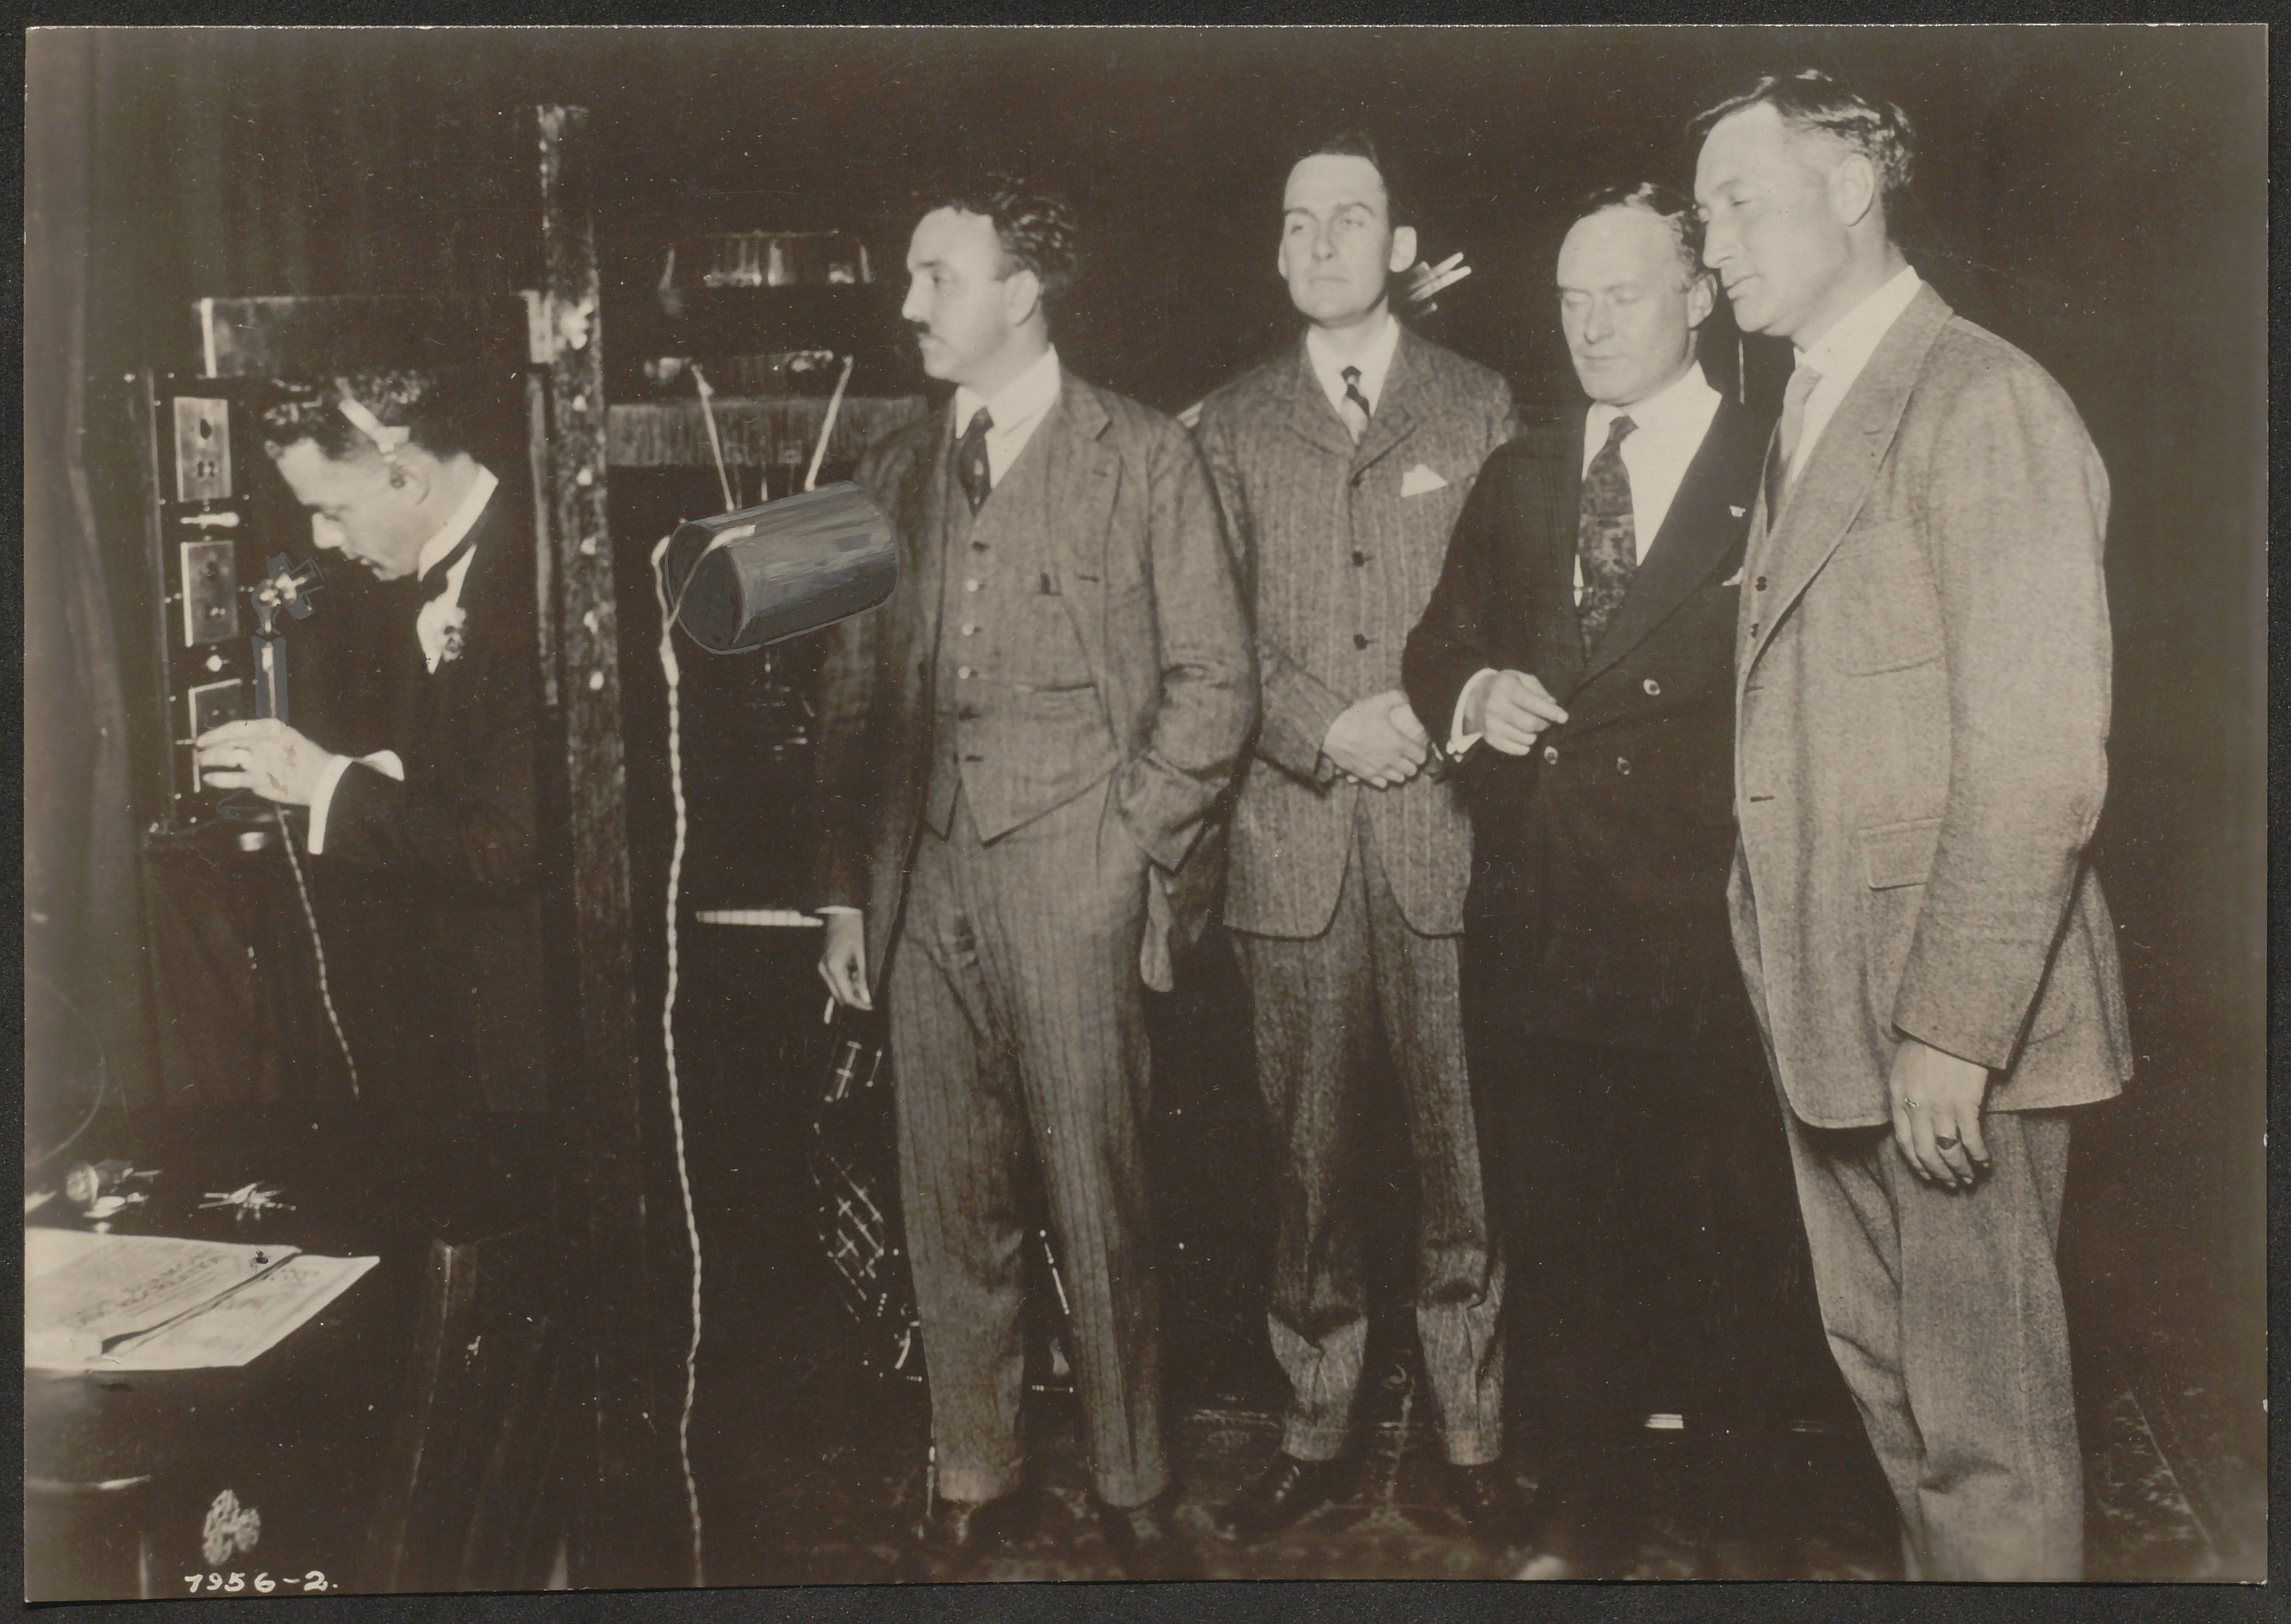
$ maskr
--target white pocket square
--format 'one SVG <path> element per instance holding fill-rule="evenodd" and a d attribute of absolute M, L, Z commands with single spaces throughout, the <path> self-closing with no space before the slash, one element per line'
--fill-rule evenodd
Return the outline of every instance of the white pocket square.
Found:
<path fill-rule="evenodd" d="M 1746 515 L 1747 510 L 1744 506 L 1736 506 L 1730 504 L 1730 511 L 1732 517 L 1739 519 L 1742 518 Z"/>
<path fill-rule="evenodd" d="M 1720 583 L 1722 588 L 1740 586 L 1743 577 L 1743 571 L 1739 568 L 1733 575 Z"/>
<path fill-rule="evenodd" d="M 1448 482 L 1428 465 L 1421 462 L 1407 470 L 1403 476 L 1401 487 L 1402 497 L 1411 497 L 1448 487 Z"/>

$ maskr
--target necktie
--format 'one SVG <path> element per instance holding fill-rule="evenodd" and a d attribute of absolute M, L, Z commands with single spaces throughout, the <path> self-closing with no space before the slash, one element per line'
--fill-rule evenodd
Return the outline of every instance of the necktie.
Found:
<path fill-rule="evenodd" d="M 1371 414 L 1370 403 L 1359 386 L 1362 374 L 1358 367 L 1347 366 L 1342 369 L 1340 375 L 1346 384 L 1346 392 L 1339 411 L 1353 440 L 1356 445 L 1363 436 Z"/>
<path fill-rule="evenodd" d="M 428 603 L 441 596 L 448 589 L 450 570 L 472 550 L 474 535 L 466 535 L 446 556 L 421 575 L 419 583 L 423 603 Z"/>
<path fill-rule="evenodd" d="M 990 494 L 992 486 L 991 467 L 985 446 L 985 436 L 993 424 L 989 410 L 982 406 L 974 414 L 956 450 L 956 472 L 974 516 Z"/>
<path fill-rule="evenodd" d="M 1627 593 L 1637 562 L 1634 518 L 1628 471 L 1620 456 L 1621 441 L 1636 428 L 1628 415 L 1619 415 L 1612 422 L 1608 438 L 1583 477 L 1579 528 L 1579 553 L 1584 586 L 1578 606 L 1580 633 L 1587 659 Z"/>
<path fill-rule="evenodd" d="M 1786 387 L 1776 442 L 1776 456 L 1769 472 L 1767 486 L 1767 526 L 1771 529 L 1789 493 L 1795 471 L 1795 462 L 1803 433 L 1806 402 L 1821 380 L 1820 373 L 1801 364 L 1794 372 Z"/>

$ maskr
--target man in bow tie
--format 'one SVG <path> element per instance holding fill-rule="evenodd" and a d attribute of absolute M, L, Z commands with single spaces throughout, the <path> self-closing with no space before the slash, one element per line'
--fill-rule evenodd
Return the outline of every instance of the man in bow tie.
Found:
<path fill-rule="evenodd" d="M 1687 199 L 1646 184 L 1590 197 L 1564 239 L 1555 266 L 1560 323 L 1588 406 L 1501 448 L 1483 470 L 1458 523 L 1437 591 L 1408 641 L 1403 671 L 1410 697 L 1448 745 L 1474 824 L 1477 855 L 1464 924 L 1463 1003 L 1488 1180 L 1511 1256 L 1519 1387 L 1550 1449 L 1527 1578 L 1625 1577 L 1645 1496 L 1637 1469 L 1651 1416 L 1676 1424 L 1697 1466 L 1704 1553 L 1713 1577 L 1748 1577 L 1761 1531 L 1744 1525 L 1768 1499 L 1756 1475 L 1775 1405 L 1756 1379 L 1773 1368 L 1773 1266 L 1789 1235 L 1789 1181 L 1749 1008 L 1729 943 L 1724 887 L 1733 845 L 1728 790 L 1733 605 L 1766 425 L 1710 384 L 1697 355 L 1715 298 Z"/>
<path fill-rule="evenodd" d="M 841 1004 L 866 1009 L 882 994 L 896 1075 L 902 1202 L 931 1392 L 936 1491 L 918 1556 L 924 1576 L 955 1578 L 1014 1536 L 1036 1504 L 1021 1441 L 1024 1166 L 1039 1169 L 1067 1298 L 1069 1337 L 1102 1527 L 1130 1578 L 1184 1577 L 1193 1565 L 1168 1512 L 1156 1284 L 1143 1156 L 1149 1104 L 1145 977 L 1167 987 L 1173 893 L 1254 722 L 1257 689 L 1243 613 L 1198 451 L 1176 423 L 1063 369 L 1050 324 L 1080 263 L 1065 202 L 1024 181 L 998 176 L 943 192 L 912 235 L 904 306 L 927 374 L 954 385 L 951 405 L 870 447 L 855 476 L 895 521 L 901 550 L 898 592 L 885 606 L 834 627 L 823 669 L 818 756 L 823 976 Z"/>
<path fill-rule="evenodd" d="M 330 873 L 401 907 L 394 1011 L 414 1048 L 404 1076 L 374 1080 L 412 1109 L 409 1127 L 431 1146 L 497 1145 L 520 1139 L 549 1102 L 535 792 L 539 666 L 531 530 L 512 494 L 471 452 L 464 429 L 431 378 L 388 372 L 341 378 L 265 412 L 266 449 L 293 494 L 312 516 L 313 539 L 386 582 L 408 582 L 417 591 L 390 680 L 396 684 L 382 748 L 356 756 L 333 750 L 275 719 L 229 722 L 197 741 L 205 782 L 308 809 L 307 846 L 322 881 Z"/>
<path fill-rule="evenodd" d="M 1500 377 L 1405 330 L 1392 310 L 1388 287 L 1418 255 L 1405 195 L 1370 137 L 1335 137 L 1296 163 L 1286 178 L 1276 267 L 1306 326 L 1301 341 L 1209 398 L 1196 424 L 1253 608 L 1265 718 L 1234 810 L 1225 914 L 1251 996 L 1256 1067 L 1278 1155 L 1274 1276 L 1267 1316 L 1272 1348 L 1292 1388 L 1280 1451 L 1219 1518 L 1226 1532 L 1252 1539 L 1287 1526 L 1346 1489 L 1360 1460 L 1355 1413 L 1370 1331 L 1363 1263 L 1363 1106 L 1377 1045 L 1404 1099 L 1417 1188 L 1415 1316 L 1454 1504 L 1475 1532 L 1501 1540 L 1502 1267 L 1489 1232 L 1459 1020 L 1457 952 L 1471 857 L 1470 828 L 1400 682 L 1401 646 L 1437 580 L 1450 530 L 1483 462 L 1509 434 L 1510 394 Z"/>
<path fill-rule="evenodd" d="M 1814 1276 L 1831 1347 L 1898 1499 L 1909 1578 L 2074 1580 L 2081 1575 L 2083 1482 L 2062 1298 L 2054 1260 L 2072 1108 L 2118 1094 L 2132 1062 L 2113 923 L 2085 852 L 2105 798 L 2111 649 L 2103 560 L 2108 476 L 2071 401 L 2033 359 L 1955 313 L 1907 261 L 1896 232 L 1913 154 L 1901 109 L 1814 71 L 1764 78 L 1703 115 L 1695 196 L 1708 222 L 1705 252 L 1744 330 L 1789 339 L 1797 361 L 1769 455 L 1740 600 L 1735 800 L 1741 841 L 1732 882 L 1733 933 L 1782 1095 Z"/>

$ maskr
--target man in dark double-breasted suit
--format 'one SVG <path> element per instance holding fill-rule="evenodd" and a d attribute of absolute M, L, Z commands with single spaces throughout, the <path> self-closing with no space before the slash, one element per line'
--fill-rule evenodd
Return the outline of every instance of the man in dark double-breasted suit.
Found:
<path fill-rule="evenodd" d="M 1062 369 L 1045 309 L 1073 279 L 1077 255 L 1065 205 L 1020 182 L 992 181 L 948 193 L 913 232 L 905 306 L 927 372 L 957 385 L 953 405 L 871 446 L 856 474 L 897 528 L 901 583 L 890 602 L 835 628 L 821 679 L 818 887 L 828 918 L 821 969 L 839 1001 L 867 1008 L 883 993 L 896 1076 L 901 1193 L 931 1390 L 937 1495 L 920 1549 L 928 1577 L 952 1578 L 1010 1536 L 1032 1507 L 1021 1436 L 1023 1220 L 1016 1193 L 1029 1160 L 1039 1167 L 1066 1292 L 1072 1348 L 1101 1523 L 1132 1577 L 1170 1577 L 1188 1570 L 1162 1498 L 1170 1480 L 1161 1420 L 1158 1309 L 1143 1155 L 1149 1077 L 1144 986 L 1166 973 L 1171 895 L 1255 720 L 1256 684 L 1244 615 L 1199 452 L 1178 424 Z"/>
<path fill-rule="evenodd" d="M 407 583 L 407 618 L 382 679 L 390 695 L 374 737 L 319 743 L 277 720 L 230 723 L 198 741 L 205 781 L 309 809 L 306 840 L 321 884 L 353 874 L 392 904 L 399 939 L 387 945 L 388 1003 L 400 1027 L 394 1074 L 364 1078 L 365 1103 L 383 1126 L 411 1135 L 422 1171 L 440 1186 L 482 1183 L 481 1162 L 505 1176 L 532 1176 L 548 1097 L 550 1041 L 544 987 L 543 851 L 536 799 L 540 673 L 531 529 L 525 503 L 471 453 L 457 415 L 425 374 L 358 374 L 276 406 L 266 414 L 267 446 L 283 478 L 315 519 L 314 539 L 384 580 Z"/>
<path fill-rule="evenodd" d="M 1724 890 L 1734 839 L 1730 798 L 1732 615 L 1766 426 L 1709 386 L 1696 359 L 1697 333 L 1715 303 L 1684 197 L 1647 186 L 1598 197 L 1566 237 L 1557 264 L 1563 325 L 1591 407 L 1564 422 L 1557 461 L 1523 438 L 1491 458 L 1460 517 L 1440 584 L 1408 644 L 1403 675 L 1410 699 L 1455 754 L 1477 842 L 1464 934 L 1463 999 L 1487 1178 L 1514 1257 L 1515 1335 L 1549 1355 L 1521 1368 L 1522 1395 L 1562 1447 L 1542 1486 L 1541 1525 L 1526 1576 L 1615 1575 L 1627 1557 L 1637 1500 L 1616 1448 L 1658 1411 L 1717 1447 L 1754 1438 L 1771 1407 L 1745 1377 L 1769 1352 L 1740 1333 L 1763 1231 L 1788 1232 L 1788 1184 L 1753 1018 L 1732 953 Z M 1709 1511 L 1759 1500 L 1738 1446 L 1711 1463 Z"/>
<path fill-rule="evenodd" d="M 1253 604 L 1264 718 L 1234 807 L 1226 917 L 1250 993 L 1256 1065 L 1276 1146 L 1274 1267 L 1267 1315 L 1272 1347 L 1292 1392 L 1275 1459 L 1221 1515 L 1226 1532 L 1250 1538 L 1290 1524 L 1343 1488 L 1358 1457 L 1355 1415 L 1370 1326 L 1363 1262 L 1363 1094 L 1379 1034 L 1404 1099 L 1417 1185 L 1416 1320 L 1453 1499 L 1469 1522 L 1491 1532 L 1500 1483 L 1503 1273 L 1486 1218 L 1459 1009 L 1457 960 L 1471 831 L 1398 684 L 1402 645 L 1436 583 L 1450 530 L 1480 465 L 1509 432 L 1510 393 L 1500 377 L 1405 330 L 1390 309 L 1388 277 L 1414 262 L 1417 237 L 1368 137 L 1338 137 L 1294 165 L 1286 184 L 1278 267 L 1308 327 L 1301 341 L 1208 398 L 1196 426 Z"/>

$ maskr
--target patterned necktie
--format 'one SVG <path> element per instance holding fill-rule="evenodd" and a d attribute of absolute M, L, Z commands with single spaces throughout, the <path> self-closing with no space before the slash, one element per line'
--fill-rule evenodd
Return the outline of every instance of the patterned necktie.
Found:
<path fill-rule="evenodd" d="M 1817 371 L 1800 364 L 1787 382 L 1776 442 L 1776 455 L 1770 467 L 1767 486 L 1767 526 L 1771 530 L 1788 495 L 1794 477 L 1796 458 L 1803 435 L 1806 403 L 1822 378 Z"/>
<path fill-rule="evenodd" d="M 992 484 L 991 467 L 985 446 L 985 436 L 993 424 L 989 410 L 982 406 L 974 414 L 956 450 L 956 472 L 974 516 L 990 494 Z"/>
<path fill-rule="evenodd" d="M 1371 413 L 1370 403 L 1359 386 L 1362 374 L 1357 366 L 1348 366 L 1342 369 L 1340 375 L 1346 385 L 1346 392 L 1338 411 L 1353 440 L 1356 445 L 1364 435 Z"/>
<path fill-rule="evenodd" d="M 1579 553 L 1584 585 L 1578 605 L 1580 627 L 1587 659 L 1627 593 L 1637 563 L 1634 516 L 1628 471 L 1620 455 L 1621 442 L 1636 426 L 1627 414 L 1612 420 L 1608 438 L 1583 477 L 1579 526 Z"/>
<path fill-rule="evenodd" d="M 474 535 L 466 535 L 445 557 L 421 575 L 419 583 L 422 599 L 425 604 L 443 595 L 449 584 L 449 575 L 454 567 L 473 549 Z"/>

